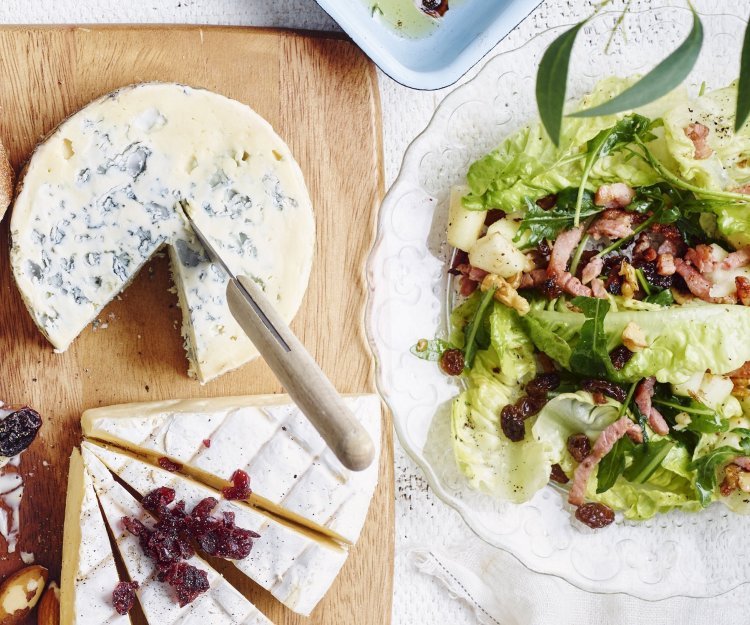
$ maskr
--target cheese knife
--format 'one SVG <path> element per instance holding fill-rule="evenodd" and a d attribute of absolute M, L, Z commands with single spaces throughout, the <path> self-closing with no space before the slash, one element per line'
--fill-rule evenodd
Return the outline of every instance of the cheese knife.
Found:
<path fill-rule="evenodd" d="M 374 460 L 374 447 L 370 436 L 350 411 L 336 390 L 310 354 L 280 316 L 255 281 L 244 275 L 235 276 L 212 244 L 191 217 L 191 206 L 183 200 L 179 206 L 210 260 L 219 266 L 229 278 L 226 290 L 227 301 L 231 313 L 265 360 L 284 388 L 344 466 L 352 470 L 359 471 L 366 469 Z"/>

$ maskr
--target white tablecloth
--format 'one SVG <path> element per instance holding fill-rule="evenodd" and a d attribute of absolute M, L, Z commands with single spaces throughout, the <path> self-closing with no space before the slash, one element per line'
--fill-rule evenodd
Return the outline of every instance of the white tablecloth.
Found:
<path fill-rule="evenodd" d="M 503 577 L 524 571 L 516 561 L 493 550 L 474 537 L 456 513 L 434 497 L 417 467 L 396 443 L 396 549 L 393 616 L 393 625 L 472 625 L 479 622 L 500 625 L 515 625 L 512 606 L 528 605 L 524 612 L 546 621 L 556 613 L 550 598 L 565 592 L 584 603 L 568 606 L 567 615 L 548 622 L 558 625 L 570 623 L 590 623 L 584 600 L 561 580 L 546 580 L 543 585 L 530 587 L 528 593 L 503 595 Z M 0 23 L 196 23 L 271 26 L 313 29 L 335 29 L 335 25 L 313 0 L 0 0 Z M 398 172 L 403 154 L 409 143 L 427 124 L 436 107 L 450 89 L 436 92 L 417 92 L 403 87 L 381 74 L 380 81 L 382 103 L 386 183 L 390 185 Z M 559 24 L 572 23 L 589 13 L 596 0 L 547 0 L 497 47 L 498 52 L 516 47 L 540 31 Z M 436 580 L 433 574 L 451 580 L 441 566 L 440 557 L 450 562 L 456 549 L 468 549 L 479 568 L 483 557 L 491 558 L 490 583 L 497 583 L 498 593 L 485 607 L 488 612 L 472 607 L 471 597 L 483 592 L 481 580 L 470 571 L 457 572 L 463 576 L 448 586 Z M 723 7 L 734 6 L 737 0 L 693 0 L 700 11 L 721 13 Z M 668 616 L 669 606 L 654 604 L 651 623 L 677 622 L 678 611 Z M 654 4 L 684 5 L 683 1 L 635 0 L 633 9 Z M 621 623 L 616 613 L 598 623 Z M 611 6 L 615 9 L 623 5 L 624 0 L 614 0 Z M 681 623 L 694 623 L 684 614 Z M 716 624 L 732 622 L 716 619 Z"/>

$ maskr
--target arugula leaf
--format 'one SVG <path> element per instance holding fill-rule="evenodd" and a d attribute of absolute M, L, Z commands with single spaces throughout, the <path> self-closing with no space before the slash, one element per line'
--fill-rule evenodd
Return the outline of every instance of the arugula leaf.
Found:
<path fill-rule="evenodd" d="M 717 484 L 717 471 L 720 466 L 729 462 L 736 457 L 743 454 L 739 450 L 726 446 L 722 446 L 695 460 L 690 464 L 690 468 L 696 472 L 695 486 L 698 494 L 699 501 L 704 508 L 711 503 Z"/>
<path fill-rule="evenodd" d="M 625 471 L 626 463 L 626 455 L 632 451 L 635 446 L 629 437 L 625 436 L 618 440 L 609 452 L 603 457 L 598 466 L 597 471 L 597 486 L 596 491 L 598 495 L 605 492 L 614 486 L 618 478 Z"/>
<path fill-rule="evenodd" d="M 483 295 L 472 319 L 467 325 L 465 329 L 466 340 L 464 350 L 465 367 L 471 368 L 478 349 L 485 348 L 489 345 L 490 341 L 488 325 L 488 316 L 490 304 L 493 300 L 495 289 L 488 289 Z"/>
<path fill-rule="evenodd" d="M 738 89 L 735 122 L 735 132 L 738 132 L 747 120 L 750 115 L 750 21 L 745 32 L 743 46 L 741 54 L 741 62 L 738 85 Z"/>
<path fill-rule="evenodd" d="M 668 307 L 674 305 L 675 301 L 672 293 L 670 289 L 665 289 L 655 293 L 651 294 L 644 298 L 645 302 L 659 305 L 663 307 Z"/>
<path fill-rule="evenodd" d="M 624 472 L 625 479 L 633 483 L 641 484 L 647 481 L 659 467 L 675 443 L 667 439 L 650 442 L 646 442 L 635 447 L 632 456 L 632 462 Z"/>
<path fill-rule="evenodd" d="M 693 14 L 693 23 L 691 31 L 683 43 L 647 74 L 630 87 L 606 103 L 581 111 L 572 114 L 573 117 L 590 117 L 608 115 L 637 108 L 651 102 L 665 95 L 681 84 L 689 74 L 698 59 L 703 41 L 703 28 L 701 20 L 695 10 L 691 7 Z"/>
<path fill-rule="evenodd" d="M 431 340 L 421 339 L 419 342 L 410 348 L 410 352 L 415 356 L 421 359 L 428 361 L 435 362 L 439 360 L 443 352 L 454 347 L 452 344 L 441 339 L 435 339 Z"/>
<path fill-rule="evenodd" d="M 640 137 L 641 141 L 647 142 L 656 137 L 650 132 L 652 125 L 651 120 L 638 114 L 631 114 L 619 120 L 616 124 L 609 128 L 601 131 L 593 138 L 587 142 L 587 153 L 575 207 L 575 216 L 573 225 L 578 226 L 580 222 L 581 212 L 587 182 L 594 164 L 604 156 L 622 149 L 635 141 L 635 137 Z"/>
<path fill-rule="evenodd" d="M 685 429 L 698 433 L 711 433 L 724 432 L 729 429 L 729 423 L 716 411 L 690 397 L 681 397 L 672 395 L 664 397 L 653 397 L 653 403 L 658 406 L 665 418 L 668 414 L 673 420 L 679 413 L 687 413 L 691 420 Z"/>
<path fill-rule="evenodd" d="M 526 247 L 535 247 L 545 239 L 554 240 L 562 231 L 573 227 L 576 215 L 576 197 L 579 191 L 575 188 L 569 188 L 558 192 L 556 206 L 548 210 L 544 210 L 528 198 L 524 198 L 527 209 L 514 241 L 518 242 L 526 231 L 530 233 Z M 594 205 L 594 194 L 585 189 L 580 210 L 580 216 L 584 218 L 598 214 L 605 209 Z"/>
<path fill-rule="evenodd" d="M 536 81 L 536 101 L 542 123 L 554 145 L 559 146 L 566 92 L 567 80 L 572 50 L 578 33 L 588 20 L 584 20 L 563 33 L 546 50 L 539 64 Z"/>
<path fill-rule="evenodd" d="M 606 377 L 615 371 L 607 349 L 607 336 L 604 330 L 604 319 L 610 308 L 609 300 L 579 296 L 572 299 L 572 304 L 581 310 L 585 316 L 585 320 L 581 328 L 578 340 L 570 355 L 570 367 L 573 372 L 583 375 L 597 378 Z"/>

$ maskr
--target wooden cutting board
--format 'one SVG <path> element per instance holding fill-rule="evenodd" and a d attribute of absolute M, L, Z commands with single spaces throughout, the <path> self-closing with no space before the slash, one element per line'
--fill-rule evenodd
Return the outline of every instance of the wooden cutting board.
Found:
<path fill-rule="evenodd" d="M 316 256 L 308 292 L 293 327 L 341 392 L 374 392 L 373 365 L 363 330 L 365 295 L 364 263 L 374 237 L 375 218 L 383 190 L 379 100 L 374 68 L 352 43 L 345 40 L 283 31 L 216 27 L 12 27 L 0 29 L 0 133 L 18 173 L 37 142 L 66 117 L 91 100 L 118 87 L 144 81 L 173 81 L 210 89 L 248 104 L 267 119 L 289 144 L 301 166 L 311 192 L 317 224 Z M 135 282 L 101 314 L 99 328 L 89 327 L 64 354 L 56 354 L 34 326 L 15 288 L 8 261 L 6 216 L 0 247 L 0 359 L 0 397 L 8 403 L 28 403 L 43 415 L 45 423 L 38 439 L 21 458 L 26 490 L 21 511 L 22 530 L 18 551 L 34 552 L 36 562 L 49 567 L 52 579 L 59 579 L 68 456 L 80 439 L 79 416 L 84 408 L 122 402 L 276 392 L 282 389 L 261 359 L 204 386 L 186 377 L 187 366 L 179 330 L 181 315 L 171 288 L 167 259 L 159 256 L 143 269 Z M 267 593 L 223 565 L 222 570 L 274 623 L 380 625 L 390 622 L 394 531 L 392 442 L 389 416 L 384 415 L 380 481 L 364 532 L 329 594 L 307 621 L 284 608 Z M 0 574 L 4 576 L 22 566 L 18 553 L 8 555 L 0 543 Z"/>

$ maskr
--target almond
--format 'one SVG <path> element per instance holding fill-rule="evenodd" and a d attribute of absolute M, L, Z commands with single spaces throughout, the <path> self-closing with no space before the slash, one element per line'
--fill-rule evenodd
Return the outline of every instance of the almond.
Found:
<path fill-rule="evenodd" d="M 46 585 L 48 574 L 47 568 L 37 565 L 32 565 L 19 570 L 6 579 L 0 586 L 0 625 L 14 625 L 20 622 L 35 606 L 39 600 Z"/>
<path fill-rule="evenodd" d="M 49 584 L 40 601 L 37 612 L 37 625 L 60 625 L 60 612 L 59 589 L 54 581 Z"/>

